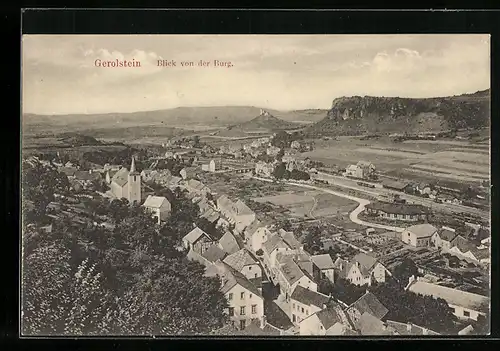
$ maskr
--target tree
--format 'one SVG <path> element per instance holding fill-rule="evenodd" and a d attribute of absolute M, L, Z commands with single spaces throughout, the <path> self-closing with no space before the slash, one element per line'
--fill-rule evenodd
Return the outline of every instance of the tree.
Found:
<path fill-rule="evenodd" d="M 275 168 L 272 175 L 277 179 L 282 179 L 284 176 L 286 171 L 286 164 L 282 162 L 275 167 Z"/>
<path fill-rule="evenodd" d="M 398 265 L 394 268 L 393 277 L 396 278 L 403 288 L 408 284 L 410 276 L 414 276 L 416 277 L 420 275 L 418 271 L 418 267 L 416 265 L 414 261 L 409 258 L 406 258 Z"/>

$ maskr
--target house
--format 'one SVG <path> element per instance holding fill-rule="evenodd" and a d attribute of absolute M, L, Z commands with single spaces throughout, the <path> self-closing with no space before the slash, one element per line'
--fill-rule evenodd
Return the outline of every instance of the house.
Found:
<path fill-rule="evenodd" d="M 205 232 L 197 227 L 184 236 L 182 240 L 184 248 L 192 250 L 200 254 L 203 254 L 205 250 L 209 248 L 214 242 L 210 235 Z"/>
<path fill-rule="evenodd" d="M 205 219 L 212 224 L 216 224 L 220 217 L 220 215 L 217 211 L 212 208 L 209 208 L 202 212 L 202 213 L 200 217 Z"/>
<path fill-rule="evenodd" d="M 167 219 L 170 214 L 172 208 L 170 203 L 165 197 L 159 196 L 155 196 L 149 195 L 144 202 L 143 206 L 146 210 L 152 214 L 152 216 L 156 218 L 158 223 L 159 224 Z"/>
<path fill-rule="evenodd" d="M 250 225 L 245 228 L 244 233 L 244 237 L 245 243 L 253 252 L 257 252 L 268 239 L 271 235 L 271 233 L 267 226 L 262 223 L 256 219 Z"/>
<path fill-rule="evenodd" d="M 453 240 L 457 235 L 454 229 L 446 227 L 442 227 L 442 228 L 438 230 L 433 234 L 431 238 L 431 242 L 434 246 L 435 248 L 449 250 L 452 248 L 451 243 Z"/>
<path fill-rule="evenodd" d="M 394 328 L 388 325 L 378 318 L 367 312 L 364 312 L 360 317 L 355 325 L 355 329 L 359 331 L 360 335 L 367 336 L 378 336 L 395 335 L 399 335 Z"/>
<path fill-rule="evenodd" d="M 230 266 L 235 270 L 242 274 L 256 286 L 259 287 L 261 286 L 262 278 L 262 270 L 257 260 L 244 248 L 224 258 L 223 262 Z"/>
<path fill-rule="evenodd" d="M 383 188 L 384 188 L 401 192 L 403 192 L 409 188 L 409 183 L 407 182 L 396 181 L 389 179 L 384 179 L 382 182 L 382 184 Z"/>
<path fill-rule="evenodd" d="M 205 250 L 204 251 L 201 255 L 202 255 L 204 259 L 211 263 L 215 263 L 215 262 L 223 260 L 227 255 L 227 253 L 222 250 L 218 245 L 214 243 Z"/>
<path fill-rule="evenodd" d="M 97 172 L 94 172 L 91 170 L 86 171 L 78 170 L 74 173 L 73 177 L 73 181 L 74 180 L 79 183 L 85 188 L 92 184 L 94 182 L 99 182 L 103 181 L 101 174 Z"/>
<path fill-rule="evenodd" d="M 211 192 L 209 188 L 204 184 L 201 181 L 193 179 L 190 179 L 190 180 L 186 182 L 185 187 L 188 192 L 193 195 L 198 195 L 203 196 Z"/>
<path fill-rule="evenodd" d="M 477 246 L 462 236 L 457 234 L 450 242 L 451 249 L 445 251 L 454 255 L 461 259 L 464 259 L 469 262 L 476 263 L 474 262 L 483 263 L 489 263 L 491 254 L 489 248 L 483 245 Z"/>
<path fill-rule="evenodd" d="M 231 232 L 226 232 L 219 240 L 218 245 L 219 243 L 219 247 L 229 255 L 233 254 L 237 252 L 243 248 L 243 246 L 238 239 L 238 238 L 234 236 Z"/>
<path fill-rule="evenodd" d="M 397 334 L 395 335 L 436 335 L 434 336 L 441 335 L 436 332 L 420 326 L 410 323 L 404 323 L 388 320 L 386 322 L 387 326 L 392 328 Z"/>
<path fill-rule="evenodd" d="M 300 335 L 316 335 L 320 336 L 329 335 L 344 335 L 347 329 L 353 330 L 347 316 L 339 304 L 332 302 L 331 301 L 328 307 L 317 312 L 304 319 L 299 323 Z"/>
<path fill-rule="evenodd" d="M 316 255 L 310 257 L 313 264 L 313 275 L 317 282 L 321 279 L 326 278 L 332 283 L 334 283 L 334 262 L 329 254 L 324 254 L 320 255 Z"/>
<path fill-rule="evenodd" d="M 292 249 L 287 245 L 279 235 L 275 234 L 270 236 L 268 240 L 262 245 L 263 255 L 262 260 L 263 258 L 264 269 L 269 278 L 276 284 L 276 255 L 281 252 L 285 252 Z"/>
<path fill-rule="evenodd" d="M 235 225 L 235 230 L 239 233 L 243 233 L 245 228 L 251 224 L 255 221 L 256 217 L 255 213 L 245 204 L 240 200 L 234 202 L 226 196 L 223 195 L 217 199 L 217 208 L 221 213 L 231 224 Z"/>
<path fill-rule="evenodd" d="M 327 305 L 330 300 L 330 296 L 325 295 L 318 292 L 307 289 L 299 285 L 295 289 L 292 294 L 290 298 L 290 302 L 291 310 L 290 314 L 289 314 L 294 325 L 298 326 L 300 322 L 304 319 L 317 312 L 318 312 L 327 307 Z"/>
<path fill-rule="evenodd" d="M 258 161 L 260 162 L 256 162 L 255 167 L 255 173 L 262 176 L 269 177 L 273 174 L 274 169 L 274 165 L 272 163 L 268 163 L 263 161 Z"/>
<path fill-rule="evenodd" d="M 240 330 L 244 329 L 252 323 L 260 321 L 264 316 L 264 300 L 259 289 L 252 284 L 244 275 L 238 272 L 225 263 L 218 261 L 204 272 L 207 277 L 219 276 L 221 283 L 221 291 L 226 297 L 228 304 L 227 312 L 233 325 Z"/>
<path fill-rule="evenodd" d="M 490 308 L 490 301 L 489 297 L 484 296 L 447 287 L 431 283 L 424 280 L 419 277 L 415 279 L 413 275 L 409 280 L 409 284 L 404 288 L 410 291 L 421 295 L 444 299 L 453 310 L 455 315 L 459 318 L 465 320 L 472 320 L 477 321 L 480 315 L 486 316 Z"/>
<path fill-rule="evenodd" d="M 295 236 L 293 232 L 286 231 L 282 229 L 278 229 L 278 233 L 282 238 L 285 243 L 293 250 L 303 250 L 303 244 L 298 241 Z"/>
<path fill-rule="evenodd" d="M 364 161 L 360 161 L 355 165 L 349 165 L 346 169 L 345 176 L 357 178 L 362 179 L 368 179 L 370 178 L 374 175 L 375 171 L 375 167 L 372 163 Z"/>
<path fill-rule="evenodd" d="M 317 291 L 317 285 L 311 275 L 307 271 L 300 267 L 298 263 L 289 255 L 280 254 L 279 262 L 275 270 L 275 275 L 279 285 L 281 294 L 284 296 L 286 301 L 289 301 L 294 289 L 299 285 L 311 290 Z"/>
<path fill-rule="evenodd" d="M 372 316 L 378 319 L 378 320 L 382 320 L 388 314 L 388 309 L 377 299 L 375 295 L 368 291 L 356 301 L 349 306 L 346 310 L 346 312 L 355 327 L 363 314 L 367 313 Z"/>
<path fill-rule="evenodd" d="M 384 219 L 393 220 L 408 221 L 413 222 L 426 220 L 428 217 L 430 212 L 427 207 L 417 204 L 393 203 L 376 201 L 372 202 L 365 206 L 365 210 L 368 215 L 377 216 Z"/>
<path fill-rule="evenodd" d="M 431 243 L 431 239 L 438 229 L 431 224 L 425 223 L 411 226 L 405 229 L 402 233 L 402 241 L 407 244 L 416 247 L 427 247 Z"/>
<path fill-rule="evenodd" d="M 136 202 L 140 203 L 142 194 L 141 193 L 141 185 L 142 187 L 141 175 L 136 171 L 135 164 L 135 160 L 132 156 L 130 171 L 123 167 L 117 172 L 113 176 L 110 185 L 112 195 L 118 199 L 125 198 L 131 203 Z"/>
<path fill-rule="evenodd" d="M 385 282 L 386 278 L 386 275 L 390 275 L 390 272 L 374 257 L 364 253 L 359 253 L 354 258 L 349 261 L 344 260 L 340 258 L 337 259 L 334 264 L 336 276 L 346 280 L 353 284 L 360 286 L 365 285 L 371 286 L 372 282 Z"/>
<path fill-rule="evenodd" d="M 208 172 L 214 172 L 218 171 L 222 169 L 222 163 L 220 159 L 216 160 L 212 159 L 208 164 L 203 164 L 202 166 L 202 170 Z"/>

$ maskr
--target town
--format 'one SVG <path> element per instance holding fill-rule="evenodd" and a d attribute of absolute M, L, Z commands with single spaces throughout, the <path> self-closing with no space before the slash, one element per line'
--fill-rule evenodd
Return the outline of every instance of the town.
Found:
<path fill-rule="evenodd" d="M 50 240 L 67 241 L 76 268 L 93 284 L 77 304 L 94 308 L 101 321 L 85 325 L 85 334 L 109 329 L 110 333 L 143 333 L 286 336 L 303 335 L 454 335 L 481 334 L 488 328 L 490 244 L 488 184 L 480 182 L 476 186 L 458 189 L 434 183 L 387 176 L 369 159 L 354 160 L 344 167 L 327 164 L 310 156 L 319 143 L 295 131 L 280 131 L 266 136 L 240 140 L 236 143 L 209 143 L 199 136 L 172 138 L 157 145 L 104 153 L 85 153 L 86 159 L 61 151 L 26 154 L 23 161 L 23 256 L 36 251 L 42 260 L 64 260 L 65 252 Z M 42 314 L 52 313 L 48 304 L 42 311 L 34 312 L 37 298 L 33 298 L 32 307 L 23 312 L 31 330 L 43 331 Z M 125 305 L 109 300 L 102 277 L 119 285 L 111 289 Z M 154 301 L 157 289 L 167 289 L 173 295 L 166 301 Z M 168 310 L 169 319 L 156 319 L 154 308 Z M 57 282 L 44 294 L 57 294 Z M 24 283 L 36 286 L 36 275 Z M 35 271 L 44 267 L 33 261 Z M 269 116 L 268 112 L 262 109 L 259 116 Z M 71 325 L 81 332 L 75 319 Z M 83 142 L 73 136 L 72 144 Z M 44 241 L 44 251 L 37 251 Z"/>

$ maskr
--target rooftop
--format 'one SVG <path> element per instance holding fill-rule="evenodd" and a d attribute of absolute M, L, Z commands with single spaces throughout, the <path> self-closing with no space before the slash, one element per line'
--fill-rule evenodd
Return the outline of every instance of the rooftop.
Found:
<path fill-rule="evenodd" d="M 488 311 L 489 309 L 490 300 L 488 297 L 443 286 L 422 281 L 417 280 L 410 285 L 409 290 L 415 293 L 424 295 L 425 296 L 432 296 L 435 298 L 441 298 L 447 301 L 448 304 L 464 307 L 476 311 Z"/>
<path fill-rule="evenodd" d="M 442 241 L 443 240 L 450 241 L 450 242 L 457 236 L 456 232 L 446 229 L 440 229 L 438 232 L 438 234 Z"/>
<path fill-rule="evenodd" d="M 192 244 L 193 244 L 199 240 L 202 236 L 206 236 L 207 238 L 211 239 L 210 235 L 205 232 L 198 227 L 196 227 L 185 236 L 184 235 L 183 240 L 187 241 Z"/>
<path fill-rule="evenodd" d="M 272 236 L 263 244 L 263 249 L 269 254 L 277 248 L 286 248 L 288 247 L 279 235 L 276 234 Z"/>
<path fill-rule="evenodd" d="M 230 255 L 235 253 L 239 251 L 241 248 L 236 238 L 232 233 L 228 232 L 226 232 L 219 240 L 219 244 L 224 251 Z"/>
<path fill-rule="evenodd" d="M 211 246 L 201 255 L 210 262 L 214 262 L 218 260 L 222 260 L 226 255 L 226 253 L 220 248 L 216 245 L 215 244 Z"/>
<path fill-rule="evenodd" d="M 367 313 L 373 316 L 378 319 L 382 319 L 388 314 L 388 309 L 377 299 L 375 295 L 370 292 L 366 292 L 366 293 L 351 305 L 350 308 L 354 308 L 360 312 L 360 314 Z"/>
<path fill-rule="evenodd" d="M 429 237 L 433 235 L 437 230 L 437 228 L 430 224 L 426 223 L 422 224 L 420 224 L 411 226 L 405 229 L 414 234 L 419 238 Z"/>
<path fill-rule="evenodd" d="M 243 248 L 236 252 L 226 257 L 223 261 L 234 269 L 238 271 L 241 271 L 246 265 L 250 265 L 257 264 L 257 262 L 250 254 L 247 250 Z"/>
<path fill-rule="evenodd" d="M 371 336 L 380 335 L 394 335 L 396 331 L 392 328 L 388 327 L 378 318 L 367 312 L 364 312 L 359 319 L 356 324 L 356 328 L 360 331 L 361 335 L 373 335 Z"/>
<path fill-rule="evenodd" d="M 319 308 L 323 308 L 323 305 L 328 303 L 330 297 L 320 293 L 310 290 L 298 285 L 293 292 L 291 296 L 291 299 L 295 300 L 303 304 L 315 306 Z"/>
<path fill-rule="evenodd" d="M 393 321 L 388 320 L 386 323 L 388 327 L 390 327 L 396 331 L 398 335 L 441 335 L 438 333 L 433 331 L 426 328 L 409 323 L 404 323 Z"/>
<path fill-rule="evenodd" d="M 324 254 L 320 255 L 317 255 L 311 256 L 311 261 L 321 270 L 333 269 L 334 267 L 334 263 L 330 255 L 328 254 Z"/>
<path fill-rule="evenodd" d="M 145 201 L 143 205 L 143 206 L 153 208 L 161 208 L 164 204 L 168 204 L 169 203 L 167 199 L 165 197 L 155 196 L 149 195 Z"/>
<path fill-rule="evenodd" d="M 316 313 L 316 314 L 321 323 L 325 329 L 326 330 L 333 326 L 334 324 L 339 323 L 343 324 L 344 319 L 342 316 L 343 311 L 341 310 L 340 306 L 332 306 L 321 310 Z"/>
<path fill-rule="evenodd" d="M 279 269 L 289 284 L 292 285 L 305 275 L 302 269 L 294 262 L 292 258 L 287 256 L 283 259 L 283 263 L 280 265 Z"/>

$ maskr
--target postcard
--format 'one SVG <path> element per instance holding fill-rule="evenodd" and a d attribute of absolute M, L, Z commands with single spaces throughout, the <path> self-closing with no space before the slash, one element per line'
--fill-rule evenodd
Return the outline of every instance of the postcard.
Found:
<path fill-rule="evenodd" d="M 21 336 L 194 336 L 323 337 L 489 335 L 490 299 L 490 35 L 441 34 L 399 35 L 23 35 L 22 40 L 22 197 Z"/>

